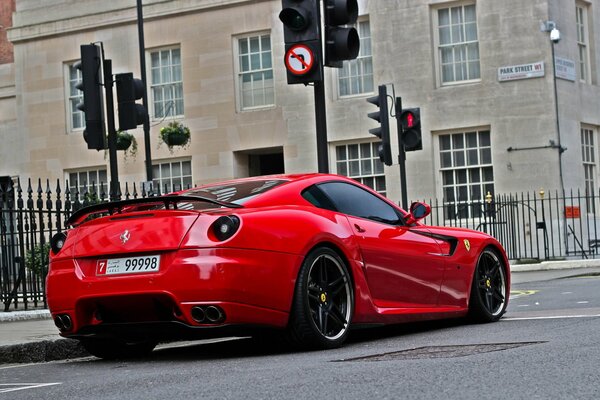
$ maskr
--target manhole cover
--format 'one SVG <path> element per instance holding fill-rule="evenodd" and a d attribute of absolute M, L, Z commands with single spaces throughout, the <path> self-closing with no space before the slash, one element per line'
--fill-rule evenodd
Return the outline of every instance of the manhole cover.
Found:
<path fill-rule="evenodd" d="M 463 357 L 473 355 L 511 349 L 537 344 L 547 343 L 543 341 L 537 341 L 535 342 L 503 343 L 491 344 L 456 345 L 440 346 L 429 346 L 412 349 L 398 351 L 366 356 L 347 359 L 335 360 L 333 362 L 362 361 L 366 361 L 370 362 L 377 361 L 407 360 L 416 359 L 449 358 Z"/>

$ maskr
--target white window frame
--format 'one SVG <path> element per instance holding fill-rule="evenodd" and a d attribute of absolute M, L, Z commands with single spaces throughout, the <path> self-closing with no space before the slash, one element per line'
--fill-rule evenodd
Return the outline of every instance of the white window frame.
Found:
<path fill-rule="evenodd" d="M 67 132 L 77 132 L 79 133 L 85 129 L 85 115 L 83 111 L 74 109 L 72 100 L 77 100 L 76 104 L 83 101 L 83 91 L 76 89 L 77 95 L 72 95 L 72 85 L 74 85 L 82 79 L 82 75 L 81 71 L 74 68 L 74 64 L 78 61 L 72 61 L 64 64 L 65 97 L 66 101 L 65 104 L 67 127 Z M 74 115 L 78 115 L 81 120 L 81 126 L 75 126 L 74 121 Z M 71 72 L 73 68 L 76 74 L 76 79 L 72 79 Z"/>
<path fill-rule="evenodd" d="M 493 162 L 492 133 L 489 126 L 482 126 L 434 133 L 435 138 L 434 144 L 436 168 L 437 172 L 436 177 L 437 182 L 436 186 L 442 190 L 438 197 L 442 199 L 444 210 L 444 220 L 470 220 L 482 218 L 486 196 L 488 192 L 494 197 L 495 185 L 494 177 L 490 180 L 484 180 L 484 169 L 490 168 L 493 176 Z M 471 133 L 477 133 L 477 143 L 475 147 L 468 147 L 467 135 Z M 442 150 L 440 142 L 442 136 L 450 136 L 450 150 Z M 479 210 L 461 207 L 457 208 L 457 204 L 470 204 L 478 201 L 482 204 Z M 478 163 L 474 164 L 469 164 L 469 150 L 476 150 Z M 451 166 L 444 166 L 442 160 L 442 153 L 451 153 Z M 489 134 L 489 145 L 481 145 L 480 133 Z M 459 200 L 459 187 L 467 187 L 466 200 Z M 453 135 L 462 135 L 462 147 L 453 144 Z M 452 173 L 452 184 L 445 184 L 444 175 L 447 171 Z M 471 188 L 478 185 L 480 193 L 479 198 L 474 198 L 471 189 Z M 448 201 L 446 193 L 447 188 L 453 188 L 453 199 Z M 466 171 L 462 182 L 457 182 L 458 171 Z M 478 169 L 479 181 L 474 180 L 471 171 Z M 489 155 L 489 162 L 481 162 L 484 152 Z M 461 153 L 465 163 L 456 162 L 458 154 L 454 153 Z M 454 215 L 449 217 L 447 207 L 454 207 Z M 466 212 L 466 216 L 461 216 L 460 212 Z"/>
<path fill-rule="evenodd" d="M 590 45 L 589 40 L 590 38 L 588 13 L 589 11 L 589 7 L 588 3 L 578 2 L 576 4 L 576 36 L 578 51 L 578 69 L 579 79 L 581 82 L 590 83 L 591 72 L 590 57 Z"/>
<path fill-rule="evenodd" d="M 336 143 L 334 147 L 335 163 L 335 169 L 337 174 L 347 176 L 370 187 L 377 192 L 385 196 L 387 191 L 387 185 L 383 163 L 379 160 L 378 150 L 379 142 L 367 141 L 352 141 L 354 142 Z M 356 146 L 356 156 L 350 158 L 350 146 Z M 340 148 L 345 148 L 345 157 L 341 158 Z"/>
<path fill-rule="evenodd" d="M 146 50 L 146 65 L 149 66 L 148 75 L 149 76 L 147 93 L 149 94 L 149 100 L 151 112 L 151 118 L 154 120 L 162 120 L 166 118 L 182 118 L 185 113 L 185 98 L 183 85 L 184 81 L 183 72 L 183 53 L 181 45 L 174 45 Z M 170 51 L 169 59 L 172 60 L 172 54 L 173 50 L 179 50 L 180 58 L 180 64 L 168 64 L 172 75 L 174 67 L 179 66 L 180 79 L 173 79 L 169 82 L 162 82 L 162 76 L 160 83 L 155 83 L 153 72 L 155 68 L 152 62 L 152 55 L 159 52 L 159 60 L 161 52 Z M 161 99 L 163 106 L 163 115 L 157 116 L 155 104 L 156 100 L 154 90 L 160 87 L 164 88 L 168 87 L 172 92 L 170 100 Z M 175 94 L 179 85 L 181 88 L 181 98 L 175 96 Z M 181 111 L 177 112 L 176 107 L 176 103 L 179 99 L 181 103 Z M 168 102 L 173 102 L 173 106 L 169 106 Z"/>
<path fill-rule="evenodd" d="M 193 187 L 193 172 L 191 158 L 183 158 L 179 159 L 166 159 L 154 161 L 152 164 L 153 172 L 153 184 L 155 192 L 157 188 L 156 184 L 160 185 L 160 193 L 165 194 L 165 181 L 168 181 L 167 192 L 170 192 L 182 190 Z M 178 164 L 180 173 L 178 176 L 174 177 L 172 172 L 174 164 Z M 183 163 L 189 163 L 189 174 L 184 174 Z M 166 172 L 167 164 L 169 167 L 169 174 L 163 176 L 163 171 Z M 176 178 L 177 182 L 173 182 Z"/>
<path fill-rule="evenodd" d="M 108 197 L 110 191 L 108 170 L 106 166 L 94 166 L 96 167 L 82 168 L 64 171 L 65 179 L 69 183 L 69 187 L 65 191 L 69 189 L 71 190 L 71 201 L 75 201 L 78 200 L 83 202 L 84 200 L 85 189 L 87 188 L 90 193 L 95 189 L 99 199 L 103 189 Z M 75 186 L 75 182 L 71 179 L 71 174 L 77 174 L 77 186 Z M 83 180 L 79 179 L 81 174 L 85 174 L 87 177 Z M 102 171 L 104 174 L 104 182 L 101 177 Z M 77 189 L 79 192 L 79 197 L 76 197 Z M 95 176 L 90 178 L 90 174 L 94 174 Z"/>
<path fill-rule="evenodd" d="M 273 34 L 269 31 L 260 31 L 258 32 L 247 33 L 240 35 L 232 36 L 233 46 L 233 58 L 235 78 L 236 103 L 237 111 L 242 112 L 275 108 L 276 103 L 275 82 L 275 72 L 273 60 Z M 272 102 L 266 102 L 268 87 L 264 85 L 265 79 L 262 80 L 263 84 L 262 88 L 265 99 L 264 104 L 252 105 L 245 106 L 243 102 L 242 86 L 241 79 L 244 74 L 267 73 L 270 71 L 272 78 Z M 257 69 L 250 69 L 247 71 L 242 71 L 240 64 L 240 41 L 246 39 L 258 37 L 260 49 L 258 54 L 266 53 L 266 51 L 262 51 L 262 37 L 268 36 L 270 44 L 269 54 L 270 66 L 263 68 L 263 61 L 261 55 L 260 62 L 261 66 Z M 249 48 L 249 55 L 251 53 Z"/>
<path fill-rule="evenodd" d="M 362 96 L 374 93 L 375 90 L 373 60 L 372 44 L 371 25 L 368 17 L 360 17 L 355 26 L 359 33 L 360 41 L 360 49 L 357 58 L 353 60 L 348 60 L 343 62 L 343 68 L 337 70 L 337 92 L 338 98 L 342 99 Z M 352 87 L 352 81 L 357 78 L 360 82 L 360 88 L 356 93 L 351 90 L 349 94 L 342 94 L 341 91 L 342 86 L 341 79 L 348 79 L 349 83 L 349 87 Z M 364 34 L 363 30 L 364 24 L 368 24 L 368 36 Z M 368 66 L 369 60 L 371 69 L 370 74 L 365 72 L 365 66 Z M 350 72 L 354 69 L 358 72 L 355 76 Z M 345 72 L 349 72 L 349 76 L 341 76 Z M 370 84 L 370 90 L 364 88 Z"/>
<path fill-rule="evenodd" d="M 436 73 L 436 79 L 438 87 L 447 86 L 458 85 L 481 82 L 481 56 L 479 48 L 480 46 L 476 3 L 472 1 L 461 2 L 446 4 L 432 8 L 432 19 L 434 27 L 435 67 Z M 447 47 L 467 47 L 474 44 L 477 45 L 478 58 L 476 59 L 479 72 L 479 76 L 473 78 L 469 78 L 469 53 L 467 50 L 465 62 L 467 70 L 467 79 L 454 80 L 444 81 L 443 76 L 442 48 Z M 462 34 L 465 35 L 463 41 L 454 41 L 450 44 L 446 45 L 441 45 L 440 38 L 439 14 L 441 10 L 448 10 L 451 16 L 451 9 L 461 7 L 462 23 L 460 25 Z M 476 27 L 475 31 L 477 36 L 476 40 L 466 40 L 464 15 L 465 7 L 469 6 L 475 7 L 475 21 Z M 459 64 L 456 61 L 453 65 Z"/>
<path fill-rule="evenodd" d="M 595 213 L 596 208 L 596 204 L 598 201 L 597 178 L 598 174 L 598 166 L 597 162 L 598 156 L 598 146 L 597 148 L 598 136 L 597 129 L 592 126 L 582 124 L 580 129 L 581 139 L 582 162 L 583 166 L 584 190 L 585 190 L 586 202 L 588 213 Z M 597 199 L 595 203 L 587 196 L 593 196 Z"/>

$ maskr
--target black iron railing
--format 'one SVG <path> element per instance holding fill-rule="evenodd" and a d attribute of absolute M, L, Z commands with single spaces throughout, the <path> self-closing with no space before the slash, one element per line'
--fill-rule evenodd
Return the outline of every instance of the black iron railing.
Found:
<path fill-rule="evenodd" d="M 39 179 L 35 190 L 30 179 L 26 188 L 22 187 L 21 182 L 0 185 L 0 294 L 1 310 L 9 311 L 11 307 L 15 309 L 46 308 L 45 281 L 48 265 L 49 241 L 53 235 L 64 230 L 66 221 L 71 214 L 83 207 L 110 199 L 128 199 L 160 195 L 160 187 L 140 185 L 126 183 L 123 192 L 120 187 L 116 193 L 106 193 L 106 184 L 85 183 L 81 186 L 76 182 L 72 188 L 67 181 L 63 187 L 58 180 L 53 190 L 47 180 L 44 186 Z M 181 189 L 182 188 L 164 186 L 163 194 Z"/>
<path fill-rule="evenodd" d="M 583 194 L 578 190 L 561 193 L 557 192 L 551 193 L 537 192 L 489 196 L 485 201 L 467 202 L 449 202 L 430 200 L 432 214 L 425 220 L 426 224 L 461 227 L 483 231 L 497 238 L 504 246 L 511 260 L 541 260 L 560 259 L 577 257 L 582 258 L 597 258 L 600 248 L 600 216 L 596 213 L 600 204 L 600 197 L 595 194 Z"/>

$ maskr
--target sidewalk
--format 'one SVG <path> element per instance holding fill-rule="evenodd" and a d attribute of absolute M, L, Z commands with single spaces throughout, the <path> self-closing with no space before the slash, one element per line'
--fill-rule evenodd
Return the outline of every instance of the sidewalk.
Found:
<path fill-rule="evenodd" d="M 40 362 L 76 358 L 90 355 L 79 345 L 78 341 L 60 337 L 48 310 L 0 312 L 0 364 L 7 363 L 17 363 Z M 511 265 L 512 283 L 514 284 L 544 279 L 549 279 L 593 273 L 600 274 L 600 259 L 598 260 L 582 260 L 545 262 L 534 264 Z"/>

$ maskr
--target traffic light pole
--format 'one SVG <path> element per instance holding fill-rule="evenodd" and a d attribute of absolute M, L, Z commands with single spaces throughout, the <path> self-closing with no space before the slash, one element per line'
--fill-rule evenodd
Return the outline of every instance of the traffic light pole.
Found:
<path fill-rule="evenodd" d="M 116 132 L 114 116 L 113 84 L 112 67 L 112 60 L 103 60 L 104 81 L 106 105 L 106 115 L 108 134 L 108 143 L 110 172 L 110 186 L 109 195 L 112 202 L 120 199 L 120 187 L 118 175 L 117 155 L 116 144 Z"/>
<path fill-rule="evenodd" d="M 402 196 L 402 207 L 404 210 L 408 210 L 407 188 L 406 179 L 406 153 L 404 145 L 402 139 L 402 131 L 403 129 L 401 121 L 400 114 L 402 111 L 402 104 L 401 97 L 397 97 L 395 100 L 395 105 L 397 126 L 397 130 L 399 150 L 399 155 L 398 157 L 400 169 L 400 180 Z"/>
<path fill-rule="evenodd" d="M 316 126 L 318 173 L 329 173 L 328 148 L 327 132 L 326 113 L 324 81 L 318 81 L 314 83 L 315 112 Z"/>
<path fill-rule="evenodd" d="M 141 79 L 144 85 L 144 88 L 147 88 L 145 57 L 145 45 L 143 23 L 142 0 L 137 0 L 137 23 L 138 27 L 139 49 L 140 57 Z M 143 123 L 144 137 L 145 160 L 146 172 L 146 178 L 148 182 L 152 182 L 153 178 L 152 173 L 151 142 L 150 137 L 150 132 L 149 115 L 147 115 Z M 145 89 L 142 99 L 142 103 L 145 109 L 149 111 L 148 104 L 148 99 L 146 91 Z"/>
<path fill-rule="evenodd" d="M 320 44 L 318 51 L 318 58 L 320 61 L 317 67 L 320 68 L 320 73 L 323 79 L 314 82 L 314 96 L 315 110 L 316 130 L 317 150 L 318 172 L 321 173 L 329 173 L 328 148 L 327 128 L 326 107 L 325 90 L 323 68 L 323 61 L 322 47 Z M 320 4 L 320 0 L 314 0 L 316 3 L 317 21 L 319 21 L 317 28 L 318 36 L 321 37 L 321 27 Z"/>

